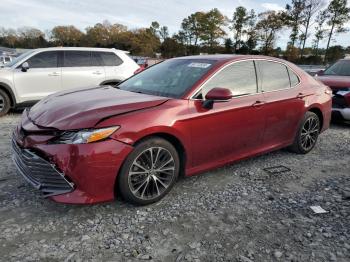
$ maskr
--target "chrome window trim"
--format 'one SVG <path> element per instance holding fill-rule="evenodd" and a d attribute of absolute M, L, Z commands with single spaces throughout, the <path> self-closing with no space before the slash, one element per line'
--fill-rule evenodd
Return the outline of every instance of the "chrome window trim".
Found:
<path fill-rule="evenodd" d="M 266 91 L 260 91 L 259 82 L 257 85 L 258 92 L 253 94 L 241 95 L 235 96 L 232 98 L 249 96 L 256 95 L 262 93 L 268 93 L 285 90 L 295 88 L 301 84 L 301 76 L 290 67 L 288 65 L 281 61 L 277 61 L 272 59 L 258 58 L 249 58 L 247 59 L 243 59 L 238 61 L 234 61 L 224 66 L 219 70 L 215 73 L 208 79 L 199 86 L 190 96 L 189 100 L 198 100 L 202 101 L 206 99 L 202 98 L 202 99 L 195 98 L 199 93 L 202 89 L 202 87 L 214 77 L 227 67 L 240 62 L 251 61 L 255 62 L 256 61 L 264 61 L 278 63 L 283 65 L 287 67 L 286 68 L 291 70 L 298 78 L 299 82 L 297 85 L 291 87 L 279 89 L 278 90 Z M 258 76 L 258 72 L 257 71 L 258 69 L 256 64 L 255 67 L 257 77 L 257 81 L 259 81 Z"/>

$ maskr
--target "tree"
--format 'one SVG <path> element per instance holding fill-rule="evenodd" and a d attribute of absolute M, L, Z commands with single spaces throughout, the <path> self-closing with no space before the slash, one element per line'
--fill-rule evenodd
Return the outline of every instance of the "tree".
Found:
<path fill-rule="evenodd" d="M 256 23 L 257 17 L 254 10 L 252 9 L 250 12 L 248 21 L 248 25 L 246 30 L 247 36 L 246 46 L 248 50 L 248 53 L 252 53 L 252 51 L 256 48 L 257 44 L 258 38 L 256 31 Z"/>
<path fill-rule="evenodd" d="M 256 28 L 258 39 L 261 44 L 261 48 L 263 53 L 267 55 L 272 52 L 274 48 L 274 44 L 277 37 L 276 34 L 284 27 L 285 23 L 285 18 L 283 12 L 269 11 L 261 13 L 258 16 L 259 20 L 256 26 Z"/>
<path fill-rule="evenodd" d="M 327 18 L 327 16 L 326 11 L 320 11 L 317 16 L 315 20 L 316 24 L 315 29 L 315 38 L 313 41 L 313 46 L 315 51 L 315 55 L 316 57 L 318 56 L 319 48 L 319 44 L 320 42 L 325 36 L 326 31 L 324 27 L 325 22 Z"/>
<path fill-rule="evenodd" d="M 181 26 L 181 33 L 185 40 L 188 47 L 189 46 L 193 44 L 196 48 L 199 40 L 203 30 L 203 22 L 205 15 L 205 13 L 201 12 L 197 12 L 193 14 L 192 14 L 183 20 Z"/>
<path fill-rule="evenodd" d="M 86 29 L 85 44 L 89 46 L 102 47 L 108 47 L 111 42 L 110 40 L 110 36 L 108 28 L 109 24 L 105 21 L 104 23 L 98 23 L 96 24 L 92 27 L 87 27 Z"/>
<path fill-rule="evenodd" d="M 35 48 L 44 47 L 48 44 L 45 38 L 45 34 L 40 30 L 32 27 L 22 27 L 17 30 L 17 34 L 15 35 L 16 39 L 15 38 L 15 43 L 17 43 L 17 47 L 28 48 L 32 49 Z"/>
<path fill-rule="evenodd" d="M 326 50 L 326 55 L 325 59 L 327 60 L 329 46 L 331 40 L 334 33 L 343 33 L 347 31 L 344 26 L 345 23 L 350 20 L 350 9 L 347 5 L 347 0 L 332 0 L 329 5 L 327 9 L 327 13 L 326 14 L 328 19 L 327 23 L 331 28 L 328 35 L 328 40 Z"/>
<path fill-rule="evenodd" d="M 234 53 L 233 52 L 233 43 L 231 39 L 232 38 L 228 38 L 226 39 L 225 40 L 225 53 L 230 54 Z"/>
<path fill-rule="evenodd" d="M 209 53 L 210 52 L 212 52 L 217 44 L 217 40 L 221 38 L 226 34 L 222 27 L 226 24 L 224 15 L 216 8 L 215 8 L 204 14 L 205 15 L 201 26 L 203 29 L 200 35 L 200 39 L 207 45 Z"/>
<path fill-rule="evenodd" d="M 325 4 L 324 0 L 305 0 L 305 4 L 304 2 L 305 7 L 302 11 L 301 15 L 302 17 L 302 26 L 304 27 L 304 31 L 301 36 L 302 46 L 300 56 L 301 57 L 303 56 L 305 47 L 306 41 L 309 36 L 309 30 L 312 23 L 312 19 L 314 16 Z"/>
<path fill-rule="evenodd" d="M 296 62 L 297 62 L 297 61 L 299 57 L 299 49 L 292 45 L 288 45 L 286 50 L 285 53 L 285 57 L 287 61 Z"/>
<path fill-rule="evenodd" d="M 180 56 L 185 55 L 185 48 L 183 44 L 178 42 L 176 38 L 172 37 L 173 38 L 169 38 L 169 37 L 165 39 L 161 45 L 160 49 L 162 54 L 162 57 L 166 58 L 170 58 Z"/>
<path fill-rule="evenodd" d="M 56 42 L 58 45 L 65 46 L 78 46 L 84 34 L 78 29 L 72 25 L 68 26 L 57 26 L 53 28 L 51 32 L 51 36 L 52 40 Z"/>
<path fill-rule="evenodd" d="M 159 35 L 163 42 L 164 41 L 169 37 L 169 31 L 167 26 L 163 26 L 161 27 L 160 27 L 159 31 Z"/>
<path fill-rule="evenodd" d="M 241 6 L 237 7 L 233 15 L 233 18 L 231 22 L 232 23 L 232 27 L 231 27 L 233 30 L 235 43 L 234 44 L 234 49 L 235 51 L 240 48 L 240 47 L 242 36 L 245 32 L 245 26 L 247 25 L 249 20 L 249 16 L 246 8 L 245 8 Z"/>
<path fill-rule="evenodd" d="M 140 29 L 137 29 L 133 31 L 132 30 L 131 46 L 130 50 L 132 54 L 136 54 L 144 56 L 154 56 L 157 51 L 158 53 L 160 46 L 160 41 L 159 39 L 150 28 L 144 28 Z"/>
<path fill-rule="evenodd" d="M 286 24 L 290 27 L 292 31 L 290 37 L 290 44 L 294 46 L 295 46 L 295 43 L 299 36 L 299 30 L 301 23 L 302 19 L 302 13 L 305 8 L 305 0 L 292 0 L 292 4 L 291 5 L 287 4 L 286 7 L 286 13 L 285 11 L 286 17 Z"/>
<path fill-rule="evenodd" d="M 334 62 L 340 59 L 344 58 L 345 54 L 345 50 L 342 46 L 338 45 L 337 45 L 329 48 L 327 58 L 327 62 L 333 63 Z"/>
<path fill-rule="evenodd" d="M 152 22 L 150 28 L 150 32 L 155 35 L 157 35 L 160 27 L 160 25 L 157 21 L 153 21 L 155 22 Z"/>

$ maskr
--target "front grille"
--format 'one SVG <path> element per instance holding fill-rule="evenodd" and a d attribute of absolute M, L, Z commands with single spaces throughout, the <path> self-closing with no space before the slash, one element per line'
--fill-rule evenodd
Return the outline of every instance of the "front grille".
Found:
<path fill-rule="evenodd" d="M 34 187 L 39 190 L 43 193 L 45 197 L 57 195 L 71 192 L 74 188 L 74 184 L 68 181 L 63 174 L 56 169 L 54 165 L 51 164 L 30 150 L 20 148 L 17 143 L 14 139 L 12 139 L 13 157 L 14 162 L 20 174 Z"/>

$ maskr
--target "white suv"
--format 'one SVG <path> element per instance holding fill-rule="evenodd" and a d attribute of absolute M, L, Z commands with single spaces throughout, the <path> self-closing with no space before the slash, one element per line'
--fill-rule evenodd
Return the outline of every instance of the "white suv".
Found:
<path fill-rule="evenodd" d="M 94 85 L 114 85 L 132 76 L 139 67 L 124 51 L 114 49 L 92 48 L 83 48 L 57 47 L 31 50 L 14 59 L 9 63 L 5 64 L 3 68 L 0 68 L 0 116 L 4 115 L 8 112 L 10 108 L 21 107 L 31 105 L 50 94 L 60 91 L 74 88 L 87 87 Z"/>

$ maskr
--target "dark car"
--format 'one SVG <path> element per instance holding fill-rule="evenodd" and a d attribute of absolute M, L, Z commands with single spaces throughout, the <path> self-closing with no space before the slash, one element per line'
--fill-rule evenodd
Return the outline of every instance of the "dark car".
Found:
<path fill-rule="evenodd" d="M 324 71 L 319 72 L 316 78 L 321 81 L 332 89 L 333 93 L 333 104 L 332 108 L 333 112 L 333 117 L 337 120 L 341 120 L 350 121 L 350 59 L 341 59 L 331 66 Z"/>
<path fill-rule="evenodd" d="M 22 119 L 13 135 L 14 160 L 20 174 L 34 186 L 55 201 L 65 203 L 93 203 L 112 200 L 117 195 L 134 204 L 148 204 L 157 201 L 169 192 L 180 175 L 189 176 L 245 158 L 287 147 L 297 153 L 305 154 L 312 150 L 320 133 L 329 127 L 331 108 L 331 90 L 294 65 L 283 60 L 261 56 L 214 55 L 210 56 L 195 56 L 171 59 L 151 67 L 123 82 L 116 88 L 111 86 L 61 92 L 45 98 L 29 110 L 24 111 Z"/>

